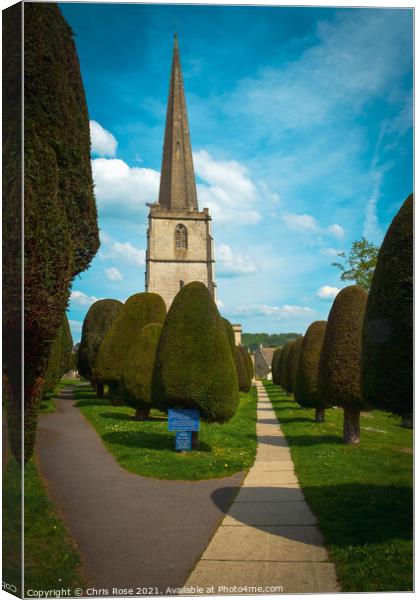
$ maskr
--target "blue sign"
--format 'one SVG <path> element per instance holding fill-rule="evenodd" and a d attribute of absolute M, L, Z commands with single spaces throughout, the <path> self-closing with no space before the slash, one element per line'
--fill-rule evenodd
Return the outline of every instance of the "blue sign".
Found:
<path fill-rule="evenodd" d="M 168 431 L 184 431 L 190 432 L 199 430 L 199 409 L 169 409 L 168 414 Z"/>
<path fill-rule="evenodd" d="M 192 450 L 192 431 L 177 431 L 176 434 L 175 446 L 175 450 L 180 451 L 188 450 Z"/>

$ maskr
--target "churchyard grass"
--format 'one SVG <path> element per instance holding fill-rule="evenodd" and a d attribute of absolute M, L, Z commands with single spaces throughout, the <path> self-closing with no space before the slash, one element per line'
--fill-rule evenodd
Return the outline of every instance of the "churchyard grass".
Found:
<path fill-rule="evenodd" d="M 335 408 L 327 409 L 325 423 L 314 423 L 314 409 L 303 409 L 294 402 L 292 396 L 287 397 L 284 391 L 270 382 L 264 382 L 285 436 L 289 444 L 297 475 L 307 501 L 316 516 L 331 558 L 335 564 L 342 591 L 407 591 L 413 589 L 412 572 L 412 518 L 413 514 L 412 493 L 413 478 L 412 463 L 412 431 L 401 428 L 400 419 L 381 411 L 363 412 L 361 416 L 361 433 L 359 445 L 344 444 L 342 440 L 343 411 Z"/>
<path fill-rule="evenodd" d="M 212 424 L 200 423 L 199 442 L 199 450 L 181 453 L 175 451 L 175 433 L 168 431 L 166 414 L 155 410 L 151 411 L 150 420 L 137 422 L 133 418 L 136 410 L 126 406 L 113 406 L 106 400 L 98 399 L 92 389 L 86 385 L 75 388 L 75 398 L 82 413 L 94 427 L 108 449 L 115 457 L 122 467 L 139 475 L 164 479 L 195 480 L 224 477 L 253 466 L 256 449 L 256 391 L 254 387 L 248 394 L 241 393 L 239 408 L 233 418 L 225 424 Z"/>
<path fill-rule="evenodd" d="M 73 596 L 75 587 L 85 588 L 85 582 L 81 569 L 81 558 L 67 530 L 48 497 L 43 483 L 35 463 L 32 459 L 25 465 L 25 539 L 25 589 L 40 590 L 70 588 Z M 21 522 L 20 518 L 21 496 L 21 482 L 19 466 L 15 459 L 11 456 L 3 474 L 3 581 L 14 584 L 20 580 L 19 567 L 19 559 L 21 551 Z"/>

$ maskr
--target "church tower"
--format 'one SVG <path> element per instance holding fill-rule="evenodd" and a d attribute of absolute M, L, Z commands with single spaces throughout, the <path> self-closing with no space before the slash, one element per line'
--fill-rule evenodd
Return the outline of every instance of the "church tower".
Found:
<path fill-rule="evenodd" d="M 175 34 L 164 141 L 160 185 L 158 202 L 150 205 L 146 258 L 146 274 L 145 289 L 149 292 L 156 292 L 162 296 L 168 309 L 178 291 L 184 284 L 194 281 L 201 281 L 207 286 L 211 294 L 215 299 L 213 239 L 211 235 L 211 218 L 206 207 L 200 213 L 198 206 L 191 147 L 177 36 Z"/>

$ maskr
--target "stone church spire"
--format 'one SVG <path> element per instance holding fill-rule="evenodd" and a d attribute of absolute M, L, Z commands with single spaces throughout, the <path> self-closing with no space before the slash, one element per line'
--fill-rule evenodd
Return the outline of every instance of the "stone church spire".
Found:
<path fill-rule="evenodd" d="M 160 184 L 159 197 L 159 203 L 163 209 L 179 211 L 197 211 L 198 207 L 190 139 L 185 98 L 179 52 L 177 34 L 174 35 L 173 59 L 169 91 Z"/>

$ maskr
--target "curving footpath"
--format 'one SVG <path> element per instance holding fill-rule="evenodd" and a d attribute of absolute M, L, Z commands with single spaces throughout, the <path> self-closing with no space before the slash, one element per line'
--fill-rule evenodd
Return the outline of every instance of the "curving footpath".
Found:
<path fill-rule="evenodd" d="M 40 416 L 38 429 L 37 460 L 51 497 L 61 513 L 81 553 L 85 573 L 90 586 L 102 591 L 101 595 L 128 595 L 137 593 L 137 588 L 151 588 L 149 595 L 174 593 L 173 588 L 181 586 L 207 545 L 238 490 L 244 477 L 243 472 L 227 478 L 194 482 L 161 480 L 142 477 L 121 468 L 102 443 L 96 432 L 74 405 L 72 389 L 65 389 L 56 400 L 56 412 Z"/>
<path fill-rule="evenodd" d="M 324 593 L 340 591 L 337 581 L 334 564 L 330 562 L 314 517 L 305 501 L 296 476 L 289 449 L 263 384 L 257 380 L 258 399 L 257 422 L 258 449 L 255 462 L 245 479 L 240 491 L 220 526 L 185 585 L 201 593 L 288 593 Z"/>

